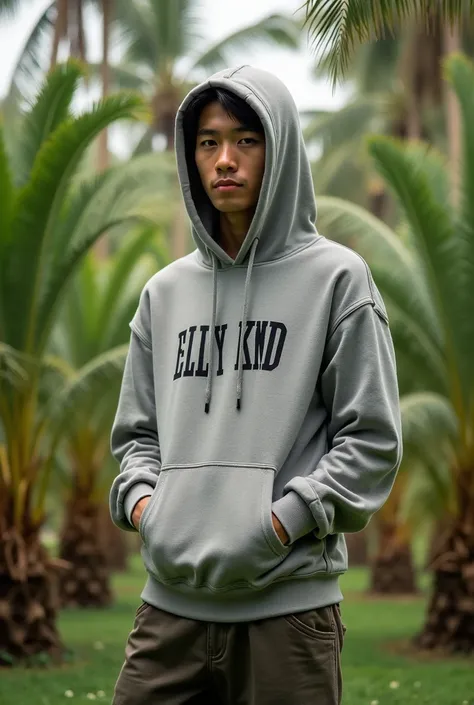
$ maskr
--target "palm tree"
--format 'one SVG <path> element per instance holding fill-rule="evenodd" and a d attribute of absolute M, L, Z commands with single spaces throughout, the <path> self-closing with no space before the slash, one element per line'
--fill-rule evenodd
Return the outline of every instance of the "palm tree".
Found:
<path fill-rule="evenodd" d="M 395 0 L 389 3 L 381 3 L 375 0 L 307 0 L 304 4 L 306 11 L 305 24 L 315 39 L 316 50 L 321 50 L 325 55 L 325 61 L 334 83 L 340 73 L 347 68 L 354 48 L 362 42 L 382 37 L 402 26 L 408 39 L 401 63 L 401 76 L 407 89 L 410 109 L 407 124 L 409 137 L 418 139 L 421 135 L 421 115 L 425 100 L 425 91 L 437 90 L 441 84 L 440 76 L 436 76 L 439 63 L 437 58 L 460 50 L 462 46 L 461 22 L 468 19 L 474 10 L 474 3 L 470 0 L 443 0 L 431 4 L 424 0 Z M 448 87 L 445 94 L 448 142 L 451 170 L 451 197 L 456 199 L 458 195 L 458 169 L 461 159 L 459 132 L 461 120 L 456 99 Z M 435 74 L 426 82 L 426 75 L 432 73 L 433 69 Z M 426 36 L 427 27 L 431 31 L 432 39 Z"/>
<path fill-rule="evenodd" d="M 327 58 L 333 80 L 348 68 L 354 48 L 361 43 L 375 39 L 379 39 L 408 19 L 414 19 L 431 28 L 437 26 L 429 23 L 433 18 L 433 6 L 426 0 L 396 0 L 392 2 L 380 2 L 374 0 L 313 0 L 305 0 L 303 5 L 306 14 L 304 23 L 315 43 L 315 49 L 321 51 Z M 474 3 L 470 0 L 441 0 L 437 4 L 436 15 L 456 27 L 459 21 L 467 20 L 474 10 Z"/>
<path fill-rule="evenodd" d="M 44 503 L 56 442 L 46 436 L 48 417 L 42 411 L 45 372 L 52 373 L 61 366 L 46 357 L 46 348 L 61 297 L 71 276 L 84 255 L 106 228 L 111 228 L 117 215 L 110 213 L 79 234 L 76 227 L 79 215 L 99 184 L 84 183 L 79 192 L 71 191 L 74 174 L 85 151 L 102 128 L 118 120 L 136 118 L 144 105 L 138 97 L 116 95 L 75 117 L 70 108 L 81 77 L 80 69 L 72 63 L 56 68 L 45 81 L 32 108 L 23 116 L 19 143 L 7 145 L 0 134 L 0 367 L 0 565 L 2 589 L 0 616 L 0 664 L 43 653 L 59 656 L 61 649 L 55 623 L 56 607 L 52 570 L 54 566 L 40 542 L 39 534 L 44 518 Z"/>
<path fill-rule="evenodd" d="M 403 138 L 414 137 L 411 114 L 413 106 L 404 76 L 413 71 L 417 73 L 416 113 L 419 123 L 416 134 L 426 140 L 444 145 L 444 131 L 440 130 L 439 114 L 442 104 L 441 74 L 438 36 L 421 37 L 412 32 L 382 39 L 376 42 L 358 45 L 354 50 L 350 68 L 345 77 L 353 92 L 347 103 L 337 111 L 306 112 L 304 116 L 310 120 L 305 128 L 305 140 L 309 146 L 319 146 L 320 156 L 314 165 L 313 174 L 318 192 L 349 199 L 367 207 L 376 215 L 392 222 L 394 218 L 392 203 L 388 201 L 387 194 L 366 150 L 365 139 L 366 134 L 385 134 Z M 327 67 L 324 62 L 314 66 L 315 77 L 327 76 Z M 406 58 L 420 43 L 423 49 L 415 54 L 416 66 L 412 60 L 408 68 Z"/>
<path fill-rule="evenodd" d="M 211 44 L 203 42 L 200 30 L 200 23 L 196 19 L 198 8 L 196 0 L 116 0 L 116 25 L 120 40 L 126 45 L 123 60 L 117 65 L 111 66 L 111 84 L 116 87 L 132 88 L 148 96 L 152 107 L 153 121 L 143 138 L 139 149 L 151 149 L 151 142 L 154 135 L 162 135 L 167 149 L 173 149 L 175 115 L 184 96 L 197 80 L 208 72 L 223 68 L 227 65 L 231 54 L 263 43 L 295 49 L 299 46 L 301 25 L 291 18 L 280 14 L 270 15 Z M 188 69 L 183 73 L 179 67 L 185 60 Z"/>
<path fill-rule="evenodd" d="M 29 35 L 26 41 L 12 78 L 9 93 L 10 101 L 17 94 L 21 79 L 25 77 L 31 79 L 36 77 L 41 66 L 38 58 L 39 50 L 46 42 L 50 45 L 49 68 L 54 68 L 57 62 L 60 43 L 67 42 L 69 49 L 69 57 L 78 59 L 85 65 L 87 64 L 88 44 L 85 19 L 85 13 L 87 6 L 99 6 L 102 12 L 102 37 L 103 47 L 101 67 L 102 98 L 106 98 L 109 93 L 109 35 L 113 12 L 113 0 L 52 0 L 42 13 Z M 103 130 L 100 134 L 98 140 L 98 164 L 99 170 L 105 169 L 109 164 L 109 156 L 107 142 L 107 130 Z"/>
<path fill-rule="evenodd" d="M 151 150 L 154 136 L 161 135 L 168 150 L 173 150 L 175 114 L 184 96 L 205 73 L 225 67 L 232 52 L 242 51 L 262 43 L 296 49 L 300 44 L 301 23 L 283 15 L 273 14 L 228 36 L 213 44 L 203 42 L 196 19 L 198 0 L 115 0 L 113 12 L 114 22 L 111 21 L 111 0 L 103 0 L 104 36 L 108 35 L 105 29 L 115 27 L 117 41 L 125 46 L 125 58 L 117 65 L 109 66 L 105 53 L 100 65 L 90 66 L 94 76 L 101 76 L 104 96 L 109 87 L 131 89 L 148 97 L 152 111 L 152 122 L 141 138 L 135 152 L 142 153 Z M 22 75 L 31 73 L 30 63 L 37 64 L 35 57 L 40 38 L 51 33 L 51 19 L 46 11 L 32 31 L 13 73 L 11 92 L 17 92 Z M 179 257 L 187 253 L 188 239 L 182 205 L 178 204 L 173 227 L 173 256 Z M 106 163 L 106 134 L 101 137 L 99 168 Z M 180 68 L 184 60 L 189 66 L 184 76 Z M 108 41 L 104 41 L 104 49 L 108 48 Z M 76 3 L 83 0 L 67 0 Z M 103 247 L 98 248 L 103 255 Z"/>
<path fill-rule="evenodd" d="M 473 361 L 474 323 L 471 313 L 474 308 L 474 212 L 471 195 L 474 182 L 474 104 L 472 100 L 474 65 L 464 57 L 456 56 L 446 61 L 445 70 L 460 105 L 463 129 L 462 199 L 457 207 L 449 205 L 450 180 L 446 162 L 433 148 L 417 145 L 406 145 L 391 138 L 375 137 L 370 140 L 370 151 L 380 172 L 397 197 L 408 225 L 401 238 L 373 216 L 351 204 L 339 203 L 331 217 L 341 237 L 357 243 L 358 249 L 370 262 L 375 277 L 389 308 L 399 368 L 416 380 L 416 388 L 403 399 L 405 465 L 421 464 L 434 485 L 449 471 L 451 489 L 447 518 L 448 526 L 432 565 L 433 589 L 425 625 L 416 642 L 423 648 L 441 648 L 465 652 L 474 652 L 474 436 L 473 420 L 474 402 L 474 372 Z"/>
<path fill-rule="evenodd" d="M 8 16 L 13 14 L 17 9 L 20 3 L 20 0 L 0 0 L 0 17 Z"/>
<path fill-rule="evenodd" d="M 304 132 L 308 143 L 320 145 L 321 155 L 314 167 L 314 177 L 319 191 L 356 201 L 384 219 L 394 220 L 393 203 L 389 200 L 365 148 L 364 135 L 368 133 L 388 134 L 404 138 L 421 138 L 440 146 L 449 153 L 451 163 L 456 166 L 459 161 L 459 112 L 456 104 L 452 105 L 453 92 L 446 89 L 442 79 L 441 59 L 450 49 L 445 40 L 453 38 L 439 15 L 432 18 L 430 35 L 426 33 L 426 24 L 405 27 L 402 33 L 398 28 L 391 34 L 372 42 L 356 44 L 351 53 L 351 62 L 344 74 L 345 84 L 354 87 L 350 101 L 339 110 L 305 114 L 311 119 Z M 472 28 L 467 27 L 459 34 L 458 43 L 468 55 L 472 55 Z M 319 78 L 328 74 L 327 59 L 315 64 L 314 75 Z"/>
<path fill-rule="evenodd" d="M 159 236 L 156 226 L 143 228 L 136 234 L 129 234 L 125 244 L 105 265 L 91 253 L 86 257 L 65 298 L 57 327 L 52 336 L 52 350 L 71 366 L 71 375 L 59 399 L 56 413 L 63 428 L 63 478 L 65 514 L 59 556 L 70 564 L 70 568 L 61 583 L 62 602 L 66 606 L 101 607 L 109 604 L 112 597 L 109 583 L 108 546 L 96 539 L 100 535 L 101 511 L 107 499 L 113 464 L 109 451 L 109 436 L 117 401 L 130 334 L 128 325 L 138 304 L 139 295 L 146 281 L 169 260 L 165 252 L 159 262 L 152 254 L 145 255 L 151 239 Z"/>

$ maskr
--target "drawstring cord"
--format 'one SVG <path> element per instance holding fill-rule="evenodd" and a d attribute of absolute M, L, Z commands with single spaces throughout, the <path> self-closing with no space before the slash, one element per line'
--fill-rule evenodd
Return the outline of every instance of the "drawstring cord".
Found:
<path fill-rule="evenodd" d="M 212 397 L 212 390 L 214 371 L 214 342 L 216 322 L 217 306 L 217 279 L 218 261 L 216 255 L 211 252 L 213 261 L 213 290 L 212 313 L 208 346 L 208 354 L 209 366 L 205 400 L 205 413 L 209 413 L 211 399 Z"/>
<path fill-rule="evenodd" d="M 237 398 L 236 403 L 236 407 L 239 411 L 241 407 L 243 380 L 243 362 L 244 338 L 246 331 L 249 306 L 249 297 L 251 281 L 256 251 L 259 241 L 257 237 L 253 242 L 251 247 L 245 285 L 241 328 L 239 344 L 239 358 L 236 394 Z M 211 253 L 213 261 L 213 288 L 212 311 L 207 357 L 209 361 L 209 366 L 205 399 L 205 413 L 209 413 L 212 394 L 215 355 L 214 352 L 214 343 L 217 312 L 217 292 L 218 260 L 215 254 Z"/>
<path fill-rule="evenodd" d="M 259 241 L 257 237 L 252 244 L 250 254 L 245 285 L 243 309 L 242 314 L 242 326 L 240 338 L 239 361 L 237 383 L 237 397 L 236 408 L 240 410 L 241 406 L 243 379 L 243 360 L 244 338 L 247 326 L 247 322 L 249 303 L 249 298 L 250 286 L 256 251 Z"/>

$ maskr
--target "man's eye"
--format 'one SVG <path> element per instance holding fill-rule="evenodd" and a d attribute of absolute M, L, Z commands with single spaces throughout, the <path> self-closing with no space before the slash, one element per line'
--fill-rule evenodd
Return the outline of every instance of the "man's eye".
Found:
<path fill-rule="evenodd" d="M 209 146 L 207 143 L 211 143 L 211 142 L 215 144 L 215 140 L 210 139 L 204 140 L 199 145 L 204 147 Z"/>
<path fill-rule="evenodd" d="M 241 142 L 242 141 L 246 141 L 248 143 L 252 143 L 256 144 L 257 142 L 258 141 L 254 138 L 246 137 L 248 138 L 242 138 Z"/>

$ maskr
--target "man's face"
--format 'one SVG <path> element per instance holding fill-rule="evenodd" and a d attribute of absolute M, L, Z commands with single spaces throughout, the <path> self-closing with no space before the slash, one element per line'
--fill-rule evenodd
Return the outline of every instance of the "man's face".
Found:
<path fill-rule="evenodd" d="M 242 211 L 254 210 L 258 200 L 264 171 L 265 157 L 265 141 L 263 133 L 256 132 L 230 118 L 218 101 L 207 105 L 202 111 L 197 131 L 195 154 L 196 164 L 205 190 L 215 208 L 219 211 L 228 213 Z M 239 185 L 218 185 L 221 180 L 230 180 Z"/>

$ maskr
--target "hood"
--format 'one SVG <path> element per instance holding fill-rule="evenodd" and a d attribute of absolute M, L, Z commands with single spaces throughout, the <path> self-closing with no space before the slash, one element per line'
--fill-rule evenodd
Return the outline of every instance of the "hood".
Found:
<path fill-rule="evenodd" d="M 176 120 L 175 138 L 178 174 L 187 211 L 192 224 L 193 238 L 206 264 L 212 267 L 213 255 L 224 266 L 241 265 L 248 256 L 255 241 L 255 262 L 269 261 L 285 256 L 310 244 L 317 235 L 315 226 L 316 210 L 314 191 L 309 162 L 304 144 L 296 105 L 287 87 L 274 75 L 266 71 L 247 65 L 226 69 L 216 73 L 190 91 L 179 108 Z M 235 261 L 216 243 L 212 236 L 213 215 L 216 211 L 207 197 L 201 202 L 195 203 L 191 194 L 190 179 L 185 153 L 183 118 L 188 105 L 194 96 L 211 87 L 219 87 L 227 89 L 246 101 L 258 115 L 264 128 L 266 144 L 265 171 L 256 211 L 247 235 Z"/>

